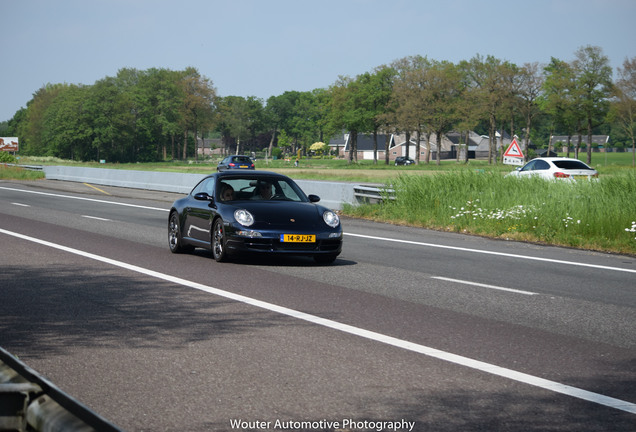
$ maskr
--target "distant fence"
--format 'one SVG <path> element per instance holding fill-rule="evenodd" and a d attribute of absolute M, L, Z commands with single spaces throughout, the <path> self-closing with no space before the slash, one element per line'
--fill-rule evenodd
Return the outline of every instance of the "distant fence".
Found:
<path fill-rule="evenodd" d="M 43 166 L 43 170 L 47 179 L 88 183 L 100 185 L 132 188 L 188 194 L 204 175 L 200 174 L 160 172 L 132 170 L 59 166 Z M 378 185 L 361 185 L 353 183 L 307 180 L 294 180 L 308 194 L 314 194 L 321 197 L 321 204 L 332 209 L 342 209 L 344 204 L 356 205 L 362 202 L 379 202 L 382 198 Z"/>

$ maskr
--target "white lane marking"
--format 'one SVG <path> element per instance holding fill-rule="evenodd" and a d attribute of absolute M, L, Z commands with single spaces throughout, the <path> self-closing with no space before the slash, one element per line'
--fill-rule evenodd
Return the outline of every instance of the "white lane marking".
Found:
<path fill-rule="evenodd" d="M 0 189 L 8 190 L 41 195 L 80 200 L 123 206 L 145 209 L 161 211 L 168 212 L 169 209 L 158 208 L 154 207 L 131 204 L 114 201 L 110 201 L 91 198 L 71 196 L 67 195 L 58 194 L 36 191 L 4 187 L 0 186 Z"/>
<path fill-rule="evenodd" d="M 21 203 L 13 202 L 10 204 L 17 206 L 26 207 L 30 207 L 30 205 L 25 204 Z"/>
<path fill-rule="evenodd" d="M 636 269 L 630 269 L 608 266 L 583 263 L 522 255 L 474 249 L 452 246 L 388 238 L 350 233 L 345 231 L 344 235 L 355 237 L 384 241 L 408 244 L 437 248 L 441 248 L 468 252 L 494 255 L 520 259 L 534 260 L 552 263 L 569 265 L 632 273 L 636 273 Z M 103 200 L 89 198 L 64 195 L 35 191 L 4 187 L 0 186 L 1 189 L 65 198 L 89 201 L 130 207 L 169 212 L 169 209 L 160 208 Z"/>
<path fill-rule="evenodd" d="M 110 221 L 110 219 L 103 218 L 94 216 L 86 215 L 81 215 L 81 217 L 91 219 L 102 221 Z"/>
<path fill-rule="evenodd" d="M 357 234 L 345 232 L 344 234 L 349 236 L 392 242 L 437 248 L 456 250 L 466 252 L 502 256 L 513 258 L 540 261 L 552 263 L 577 266 L 632 273 L 636 273 L 636 269 L 628 269 L 624 268 L 600 265 L 561 260 L 546 258 L 522 255 L 491 251 L 452 246 L 405 240 Z"/>
<path fill-rule="evenodd" d="M 544 389 L 630 413 L 636 414 L 636 404 L 534 376 L 422 345 L 313 315 L 201 284 L 90 253 L 21 234 L 5 230 L 0 228 L 1 233 L 91 259 L 162 280 L 198 290 L 277 313 L 353 335 L 425 355 L 434 358 Z"/>
<path fill-rule="evenodd" d="M 471 285 L 475 286 L 504 291 L 526 295 L 538 295 L 538 293 L 521 290 L 509 288 L 502 287 L 486 284 L 478 283 L 470 281 L 461 280 L 443 277 L 432 276 L 431 278 L 441 280 L 463 284 Z"/>

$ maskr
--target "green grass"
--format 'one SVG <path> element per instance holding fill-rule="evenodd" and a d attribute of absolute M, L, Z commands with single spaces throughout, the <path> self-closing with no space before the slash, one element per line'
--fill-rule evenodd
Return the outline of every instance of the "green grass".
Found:
<path fill-rule="evenodd" d="M 45 176 L 42 171 L 35 171 L 27 170 L 22 168 L 4 165 L 0 163 L 0 180 L 34 180 L 43 179 Z"/>
<path fill-rule="evenodd" d="M 395 198 L 378 205 L 347 206 L 344 211 L 346 215 L 428 228 L 500 238 L 536 242 L 587 249 L 632 254 L 636 254 L 636 234 L 630 230 L 636 230 L 636 171 L 628 171 L 602 177 L 597 181 L 584 181 L 575 183 L 504 177 L 498 171 L 486 170 L 482 172 L 467 171 L 442 173 L 435 176 L 402 175 L 390 182 L 390 187 L 395 189 Z"/>

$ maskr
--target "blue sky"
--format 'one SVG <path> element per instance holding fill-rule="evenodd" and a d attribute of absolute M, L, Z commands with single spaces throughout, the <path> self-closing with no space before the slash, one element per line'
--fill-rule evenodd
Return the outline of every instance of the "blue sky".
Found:
<path fill-rule="evenodd" d="M 405 56 L 416 55 L 455 62 L 472 59 L 476 54 L 489 55 L 516 63 L 548 62 L 552 56 L 569 62 L 578 48 L 588 45 L 600 46 L 614 68 L 636 55 L 636 0 L 227 0 L 0 0 L 0 57 L 4 63 L 0 75 L 0 121 L 9 119 L 32 98 L 33 93 L 47 83 L 91 84 L 107 76 L 115 76 L 120 68 L 147 69 L 153 67 L 181 70 L 191 65 L 211 80 L 219 95 L 255 96 L 264 99 L 291 90 L 306 91 L 330 86 L 341 76 L 355 76 Z"/>

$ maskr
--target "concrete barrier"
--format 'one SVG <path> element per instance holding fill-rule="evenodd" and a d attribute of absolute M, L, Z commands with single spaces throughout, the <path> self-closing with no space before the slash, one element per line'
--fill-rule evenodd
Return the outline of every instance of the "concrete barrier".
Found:
<path fill-rule="evenodd" d="M 59 166 L 44 166 L 43 170 L 47 179 L 88 183 L 92 184 L 179 193 L 187 194 L 205 174 L 196 174 L 113 169 Z M 355 192 L 356 184 L 352 183 L 307 180 L 295 180 L 305 193 L 318 195 L 321 199 L 321 204 L 332 209 L 342 209 L 343 204 L 358 204 Z"/>
<path fill-rule="evenodd" d="M 132 170 L 105 169 L 99 168 L 54 166 L 45 166 L 43 170 L 47 179 L 82 182 L 100 185 L 123 187 L 158 191 L 182 193 L 187 194 L 192 188 L 204 175 L 200 174 L 175 173 Z"/>

